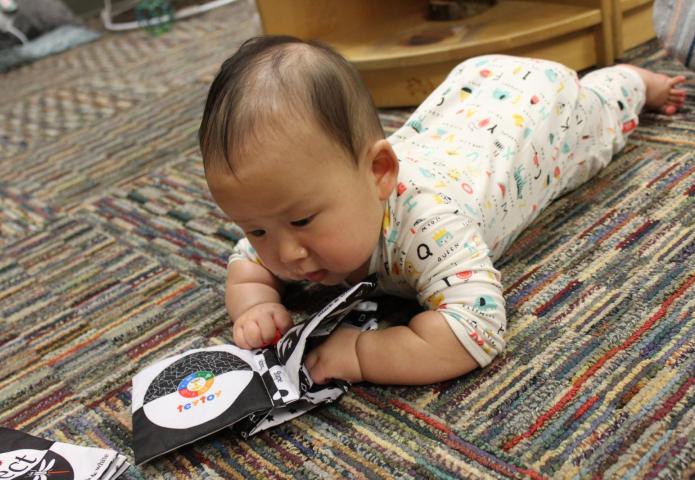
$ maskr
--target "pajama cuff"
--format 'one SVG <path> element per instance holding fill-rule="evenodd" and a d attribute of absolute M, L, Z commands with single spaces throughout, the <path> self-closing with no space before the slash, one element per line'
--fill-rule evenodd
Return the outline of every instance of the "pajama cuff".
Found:
<path fill-rule="evenodd" d="M 623 72 L 625 72 L 634 79 L 634 86 L 640 93 L 640 97 L 642 100 L 641 106 L 640 104 L 637 109 L 637 114 L 641 111 L 644 106 L 646 102 L 646 85 L 643 79 L 638 72 L 631 68 L 627 67 L 623 65 L 615 65 L 613 68 L 621 70 Z"/>
<path fill-rule="evenodd" d="M 468 328 L 460 322 L 447 316 L 444 314 L 448 324 L 461 343 L 468 352 L 476 361 L 481 367 L 485 367 L 492 362 L 498 352 L 496 350 L 489 347 L 474 329 Z"/>

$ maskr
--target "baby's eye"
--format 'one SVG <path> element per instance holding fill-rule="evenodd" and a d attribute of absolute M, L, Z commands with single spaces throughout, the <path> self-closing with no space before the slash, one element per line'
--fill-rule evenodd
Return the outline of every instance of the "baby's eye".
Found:
<path fill-rule="evenodd" d="M 255 230 L 253 230 L 249 232 L 249 235 L 256 237 L 263 237 L 261 236 L 265 235 L 265 230 L 259 229 Z"/>
<path fill-rule="evenodd" d="M 312 216 L 301 219 L 296 221 L 292 221 L 291 224 L 292 225 L 296 227 L 302 227 L 307 225 L 313 220 L 314 216 L 313 214 Z"/>

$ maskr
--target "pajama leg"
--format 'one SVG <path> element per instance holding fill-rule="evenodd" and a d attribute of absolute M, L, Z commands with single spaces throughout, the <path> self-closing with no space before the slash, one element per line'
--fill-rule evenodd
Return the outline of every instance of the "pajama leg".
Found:
<path fill-rule="evenodd" d="M 583 127 L 579 131 L 573 156 L 566 159 L 563 175 L 564 183 L 561 193 L 573 190 L 587 181 L 609 164 L 613 156 L 624 148 L 629 134 L 637 127 L 639 114 L 645 103 L 645 85 L 638 73 L 621 65 L 597 70 L 586 75 L 580 81 L 580 87 L 576 107 L 576 115 L 583 118 Z"/>

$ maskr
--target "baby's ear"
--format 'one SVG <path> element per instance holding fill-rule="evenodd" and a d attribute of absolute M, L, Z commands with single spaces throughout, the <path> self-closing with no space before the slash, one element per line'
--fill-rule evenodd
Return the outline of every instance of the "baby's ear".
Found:
<path fill-rule="evenodd" d="M 399 163 L 391 144 L 385 139 L 380 139 L 371 145 L 367 152 L 367 159 L 373 176 L 380 200 L 386 200 L 396 187 L 399 167 Z"/>

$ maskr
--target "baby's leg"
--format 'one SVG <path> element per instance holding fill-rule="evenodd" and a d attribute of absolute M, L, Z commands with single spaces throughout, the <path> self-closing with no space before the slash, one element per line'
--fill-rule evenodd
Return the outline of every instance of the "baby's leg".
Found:
<path fill-rule="evenodd" d="M 676 87 L 686 80 L 681 76 L 672 78 L 633 66 L 624 64 L 593 71 L 580 79 L 580 90 L 576 106 L 578 118 L 582 117 L 584 121 L 579 129 L 573 162 L 569 162 L 564 169 L 566 183 L 562 188 L 561 193 L 575 189 L 597 174 L 600 170 L 609 164 L 615 154 L 622 150 L 630 134 L 638 125 L 640 113 L 645 106 L 671 116 L 683 104 L 686 93 Z"/>

